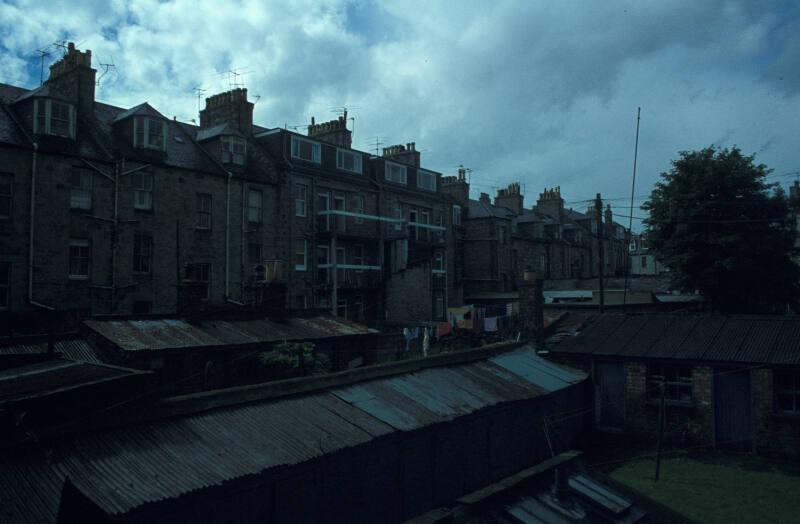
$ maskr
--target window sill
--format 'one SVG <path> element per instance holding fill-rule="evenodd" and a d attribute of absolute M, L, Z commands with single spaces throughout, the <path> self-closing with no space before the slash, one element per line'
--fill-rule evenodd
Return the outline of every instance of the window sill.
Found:
<path fill-rule="evenodd" d="M 70 280 L 77 281 L 86 281 L 90 280 L 88 276 L 76 275 L 68 275 L 68 279 Z"/>
<path fill-rule="evenodd" d="M 665 400 L 665 405 L 666 407 L 690 410 L 697 408 L 695 401 L 683 401 Z M 661 403 L 660 400 L 647 400 L 645 405 L 652 407 L 659 407 Z"/>

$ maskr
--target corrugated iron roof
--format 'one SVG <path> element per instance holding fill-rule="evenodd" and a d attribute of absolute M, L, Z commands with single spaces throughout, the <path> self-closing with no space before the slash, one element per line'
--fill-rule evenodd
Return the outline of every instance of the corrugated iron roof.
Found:
<path fill-rule="evenodd" d="M 54 349 L 56 353 L 60 353 L 65 357 L 71 360 L 83 361 L 93 363 L 101 363 L 104 361 L 95 349 L 86 340 L 78 338 L 70 338 L 55 341 Z M 4 356 L 30 354 L 46 354 L 48 349 L 46 341 L 36 341 L 34 342 L 22 342 L 14 344 L 9 344 L 0 346 L 0 356 Z"/>
<path fill-rule="evenodd" d="M 287 340 L 310 340 L 342 336 L 373 334 L 379 331 L 345 319 L 328 317 L 294 318 L 281 321 L 264 319 L 242 320 L 207 320 L 192 322 L 180 319 L 116 320 L 88 320 L 83 323 L 125 351 L 154 350 L 208 346 L 236 345 Z"/>
<path fill-rule="evenodd" d="M 256 474 L 277 466 L 298 464 L 327 453 L 358 445 L 394 431 L 409 431 L 459 417 L 499 403 L 536 397 L 585 379 L 585 375 L 542 360 L 529 346 L 489 360 L 421 370 L 297 397 L 289 397 L 238 406 L 79 437 L 74 442 L 58 442 L 46 458 L 43 453 L 17 454 L 0 459 L 0 516 L 11 522 L 54 522 L 65 476 L 107 512 L 120 515 L 148 502 L 172 498 L 249 474 Z"/>
<path fill-rule="evenodd" d="M 800 318 L 788 316 L 773 316 L 701 314 L 655 314 L 639 315 L 605 314 L 599 316 L 574 337 L 567 337 L 550 350 L 556 353 L 567 353 L 627 357 L 685 359 L 739 363 L 800 364 Z"/>
<path fill-rule="evenodd" d="M 8 369 L 0 371 L 0 407 L 5 403 L 33 396 L 39 396 L 58 391 L 80 387 L 97 382 L 119 378 L 138 373 L 137 371 L 121 368 L 60 359 L 54 359 L 32 364 Z"/>

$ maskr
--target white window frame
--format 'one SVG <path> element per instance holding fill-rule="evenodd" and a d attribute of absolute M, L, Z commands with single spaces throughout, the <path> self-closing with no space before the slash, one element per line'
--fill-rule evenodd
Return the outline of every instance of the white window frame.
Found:
<path fill-rule="evenodd" d="M 0 207 L 0 220 L 11 220 L 13 213 L 13 204 L 14 182 L 14 176 L 9 173 L 0 173 L 0 180 L 5 181 L 0 186 L 1 187 L 8 187 L 7 192 L 0 193 L 0 202 L 4 203 Z"/>
<path fill-rule="evenodd" d="M 143 148 L 161 151 L 166 151 L 167 125 L 166 121 L 152 117 L 140 116 L 134 116 L 133 125 L 133 144 L 135 148 Z M 161 135 L 160 140 L 151 141 L 150 132 L 150 128 L 161 125 Z M 142 128 L 142 141 L 139 140 L 139 129 Z"/>
<path fill-rule="evenodd" d="M 385 161 L 385 180 L 396 184 L 407 185 L 407 167 L 390 161 Z"/>
<path fill-rule="evenodd" d="M 395 231 L 402 231 L 403 225 L 402 221 L 403 217 L 401 205 L 399 203 L 395 205 L 394 212 L 395 217 L 394 228 Z"/>
<path fill-rule="evenodd" d="M 77 238 L 72 238 L 69 240 L 68 251 L 68 278 L 75 280 L 88 280 L 91 273 L 91 243 L 89 239 Z M 73 272 L 73 259 L 86 260 L 86 272 Z M 86 257 L 80 252 L 74 257 L 72 252 L 73 248 L 86 249 Z"/>
<path fill-rule="evenodd" d="M 260 189 L 250 188 L 248 189 L 247 204 L 247 219 L 249 224 L 261 224 L 263 220 L 263 193 Z M 258 205 L 253 205 L 252 197 L 258 194 Z M 258 215 L 254 221 L 254 214 Z"/>
<path fill-rule="evenodd" d="M 295 216 L 300 217 L 307 217 L 308 185 L 303 183 L 295 183 Z"/>
<path fill-rule="evenodd" d="M 295 239 L 293 249 L 294 249 L 293 260 L 295 260 L 294 267 L 295 271 L 306 271 L 308 264 L 308 243 L 306 239 Z M 297 248 L 299 242 L 302 242 L 303 248 L 302 254 L 303 256 L 303 264 L 297 264 L 295 259 L 300 253 Z"/>
<path fill-rule="evenodd" d="M 39 98 L 34 101 L 34 134 L 43 134 L 68 138 L 75 139 L 76 117 L 76 112 L 74 106 L 65 102 L 58 101 L 50 99 Z M 60 105 L 68 107 L 68 129 L 66 135 L 54 132 L 52 124 L 52 110 L 53 104 Z M 40 129 L 41 126 L 39 122 L 40 116 L 45 129 Z"/>
<path fill-rule="evenodd" d="M 330 269 L 327 267 L 322 268 L 319 266 L 329 266 L 330 262 L 330 247 L 325 244 L 318 244 L 316 253 L 317 271 L 317 276 L 324 274 L 324 283 L 328 283 L 330 280 Z M 322 253 L 324 253 L 324 257 L 322 257 Z M 323 282 L 316 282 L 319 284 Z"/>
<path fill-rule="evenodd" d="M 339 194 L 334 194 L 333 199 L 333 210 L 347 212 L 346 202 L 347 200 L 345 195 Z M 346 228 L 347 222 L 345 215 L 334 215 L 335 222 L 336 226 L 336 231 L 342 233 L 346 232 Z"/>
<path fill-rule="evenodd" d="M 314 141 L 296 136 L 292 136 L 291 145 L 291 156 L 293 159 L 297 159 L 318 164 L 321 164 L 321 144 Z M 301 155 L 300 144 L 308 144 L 311 148 L 311 158 L 306 158 Z"/>
<path fill-rule="evenodd" d="M 435 173 L 429 171 L 423 170 L 417 170 L 417 188 L 427 191 L 436 192 L 437 190 L 437 177 Z M 428 180 L 429 182 L 423 184 L 421 180 Z"/>
<path fill-rule="evenodd" d="M 70 209 L 87 210 L 92 210 L 93 182 L 93 172 L 82 169 L 77 169 L 70 173 Z M 72 178 L 74 176 L 78 177 L 78 186 L 74 185 Z"/>
<path fill-rule="evenodd" d="M 223 155 L 222 157 L 223 163 L 239 165 L 244 165 L 246 157 L 246 140 L 240 137 L 231 135 L 223 135 L 221 139 Z"/>
<path fill-rule="evenodd" d="M 337 148 L 337 169 L 360 175 L 363 174 L 363 158 L 361 154 L 348 150 Z M 352 159 L 353 168 L 345 167 L 344 159 L 348 156 L 353 158 Z"/>
<path fill-rule="evenodd" d="M 153 206 L 153 192 L 154 178 L 152 173 L 140 171 L 132 174 L 132 183 L 134 190 L 134 208 L 140 210 L 152 210 Z"/>

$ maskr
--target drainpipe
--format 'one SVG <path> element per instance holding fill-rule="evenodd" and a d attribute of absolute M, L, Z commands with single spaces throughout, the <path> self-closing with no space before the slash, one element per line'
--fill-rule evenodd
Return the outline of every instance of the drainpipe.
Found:
<path fill-rule="evenodd" d="M 226 299 L 230 299 L 230 187 L 232 175 L 232 172 L 227 172 L 226 185 L 226 215 L 225 238 L 225 295 Z"/>
<path fill-rule="evenodd" d="M 31 188 L 29 222 L 29 248 L 28 289 L 28 299 L 30 304 L 48 310 L 53 310 L 56 308 L 35 301 L 33 297 L 34 251 L 35 225 L 35 209 L 36 183 L 38 148 L 38 143 L 33 142 Z"/>

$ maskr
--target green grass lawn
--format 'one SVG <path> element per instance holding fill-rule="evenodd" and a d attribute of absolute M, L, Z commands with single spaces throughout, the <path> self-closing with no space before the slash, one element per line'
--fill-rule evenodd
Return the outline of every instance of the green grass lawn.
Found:
<path fill-rule="evenodd" d="M 667 507 L 690 520 L 703 523 L 766 522 L 787 523 L 800 522 L 800 473 L 756 457 L 718 454 L 714 453 L 695 457 L 683 456 L 661 459 L 661 480 L 654 482 L 655 459 L 643 459 L 625 463 L 608 473 L 611 478 Z"/>

